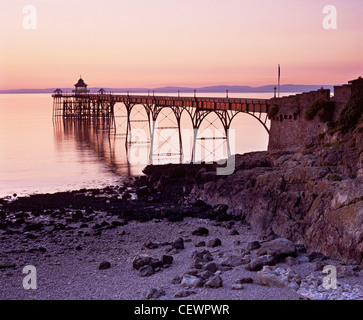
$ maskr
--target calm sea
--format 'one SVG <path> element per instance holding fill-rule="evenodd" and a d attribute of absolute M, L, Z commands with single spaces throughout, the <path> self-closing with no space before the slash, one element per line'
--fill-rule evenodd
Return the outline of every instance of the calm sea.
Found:
<path fill-rule="evenodd" d="M 1 94 L 0 99 L 0 197 L 8 196 L 13 194 L 22 195 L 37 193 L 50 193 L 87 188 L 102 187 L 119 184 L 128 177 L 142 174 L 142 170 L 149 161 L 150 151 L 150 144 L 144 143 L 150 140 L 146 115 L 141 106 L 134 109 L 132 113 L 132 145 L 126 154 L 125 141 L 126 119 L 123 104 L 116 104 L 116 120 L 111 127 L 106 124 L 72 122 L 52 119 L 53 101 L 50 94 Z M 179 154 L 179 143 L 175 120 L 169 108 L 159 115 L 157 141 L 153 148 L 153 163 L 190 162 L 190 145 L 192 129 L 189 117 L 186 113 L 182 115 L 183 159 Z M 268 136 L 262 125 L 250 115 L 238 114 L 232 122 L 230 147 L 233 153 L 267 150 Z M 226 156 L 226 144 L 224 139 L 218 139 L 224 135 L 216 116 L 211 115 L 206 118 L 198 140 L 197 160 L 217 160 Z M 260 98 L 271 98 L 271 93 L 235 94 L 230 93 L 229 97 Z M 199 96 L 223 97 L 224 94 L 200 94 Z M 217 139 L 204 139 L 212 136 L 217 137 Z"/>

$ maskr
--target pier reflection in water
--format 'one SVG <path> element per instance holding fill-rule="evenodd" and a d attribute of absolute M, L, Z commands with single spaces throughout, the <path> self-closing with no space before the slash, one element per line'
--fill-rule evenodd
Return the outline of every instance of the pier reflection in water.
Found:
<path fill-rule="evenodd" d="M 172 110 L 168 108 L 161 111 L 155 123 L 150 123 L 142 106 L 135 106 L 131 113 L 128 127 L 126 111 L 121 105 L 116 105 L 114 117 L 90 118 L 85 119 L 57 117 L 53 119 L 54 134 L 57 146 L 61 146 L 64 140 L 75 141 L 80 157 L 84 154 L 86 160 L 90 151 L 97 155 L 98 159 L 106 164 L 113 173 L 122 176 L 131 176 L 140 175 L 145 166 L 149 164 L 184 163 L 190 163 L 192 158 L 193 131 L 188 114 L 181 116 L 181 135 L 179 135 L 179 128 Z M 206 119 L 198 132 L 197 141 L 195 148 L 195 162 L 205 161 L 210 162 L 227 158 L 227 142 L 224 138 L 222 130 L 218 126 L 218 117 L 211 113 Z M 230 140 L 231 144 L 231 151 L 235 153 L 235 131 L 231 130 Z M 153 139 L 151 139 L 150 126 L 153 125 Z"/>
<path fill-rule="evenodd" d="M 67 146 L 67 142 L 75 142 L 75 147 L 78 151 L 79 162 L 83 163 L 88 161 L 90 152 L 96 155 L 99 161 L 107 165 L 109 171 L 120 176 L 134 176 L 142 174 L 142 169 L 146 166 L 140 165 L 133 165 L 132 168 L 127 158 L 125 143 L 125 137 L 121 137 L 114 134 L 114 120 L 107 118 L 92 118 L 85 120 L 61 118 L 53 118 L 54 135 L 56 142 L 55 146 L 61 147 Z M 62 150 L 63 155 L 66 150 Z M 69 148 L 74 149 L 73 146 Z"/>

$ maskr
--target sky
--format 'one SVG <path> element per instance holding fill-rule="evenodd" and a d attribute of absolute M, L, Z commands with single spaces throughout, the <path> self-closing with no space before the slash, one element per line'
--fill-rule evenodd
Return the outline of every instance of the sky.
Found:
<path fill-rule="evenodd" d="M 212 85 L 246 85 L 257 86 L 277 83 L 277 65 L 281 64 L 281 84 L 343 84 L 363 75 L 363 0 L 210 0 L 50 0 L 0 0 L 0 90 L 15 89 L 73 87 L 81 74 L 88 86 L 111 88 L 177 86 L 198 87 Z M 335 7 L 336 15 L 331 11 L 322 11 L 328 5 Z M 29 4 L 32 11 L 27 10 Z"/>

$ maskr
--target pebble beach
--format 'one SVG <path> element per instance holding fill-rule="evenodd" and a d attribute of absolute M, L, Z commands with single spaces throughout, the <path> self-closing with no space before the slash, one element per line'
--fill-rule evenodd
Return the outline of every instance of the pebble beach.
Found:
<path fill-rule="evenodd" d="M 113 198 L 109 189 L 95 192 L 83 190 L 77 193 L 79 202 L 74 201 L 75 192 L 60 196 L 66 209 L 68 197 L 73 204 L 66 210 L 51 208 L 37 211 L 28 203 L 32 197 L 23 200 L 30 211 L 20 210 L 20 205 L 12 208 L 9 199 L 2 201 L 2 220 L 0 236 L 0 299 L 5 300 L 222 300 L 254 300 L 363 299 L 363 273 L 359 266 L 345 264 L 308 251 L 300 244 L 293 244 L 293 251 L 282 256 L 269 251 L 274 261 L 266 266 L 256 266 L 255 262 L 262 257 L 269 257 L 260 250 L 273 241 L 281 242 L 276 236 L 256 233 L 242 221 L 230 219 L 209 219 L 203 216 L 176 218 L 168 203 L 148 203 L 156 213 L 169 205 L 168 216 L 133 219 L 106 209 L 116 194 L 135 209 L 147 208 L 146 204 L 137 199 L 136 192 L 127 197 L 119 190 L 112 189 Z M 322 282 L 325 276 L 322 272 L 324 265 L 334 265 L 338 271 L 338 285 L 335 290 L 322 288 Z M 23 268 L 29 265 L 36 267 L 36 289 L 25 290 L 23 285 L 24 277 Z M 77 203 L 84 205 L 90 193 L 105 204 L 105 210 L 75 208 Z M 201 204 L 193 206 L 200 208 Z"/>

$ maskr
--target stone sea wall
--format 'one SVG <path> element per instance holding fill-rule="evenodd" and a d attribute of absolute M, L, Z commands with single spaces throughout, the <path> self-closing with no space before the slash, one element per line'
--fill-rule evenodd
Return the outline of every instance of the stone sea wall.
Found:
<path fill-rule="evenodd" d="M 322 121 L 317 117 L 309 121 L 305 119 L 305 113 L 316 100 L 331 101 L 336 104 L 330 121 L 336 121 L 351 95 L 351 84 L 334 87 L 334 96 L 331 98 L 329 89 L 322 89 L 315 91 L 279 98 L 271 99 L 272 105 L 277 106 L 278 110 L 276 114 L 271 119 L 271 124 L 268 150 L 279 150 L 289 148 L 294 148 L 304 146 L 311 143 L 312 139 L 322 132 L 326 132 L 328 128 L 328 123 Z"/>

